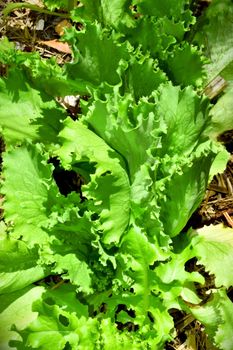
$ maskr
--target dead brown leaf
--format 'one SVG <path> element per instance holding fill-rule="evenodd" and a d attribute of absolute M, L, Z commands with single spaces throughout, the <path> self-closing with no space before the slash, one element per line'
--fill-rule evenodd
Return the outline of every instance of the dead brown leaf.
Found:
<path fill-rule="evenodd" d="M 71 54 L 72 52 L 68 44 L 68 43 L 58 41 L 57 39 L 53 39 L 55 40 L 44 41 L 40 41 L 39 43 L 51 48 L 52 48 L 60 52 L 68 54 Z"/>

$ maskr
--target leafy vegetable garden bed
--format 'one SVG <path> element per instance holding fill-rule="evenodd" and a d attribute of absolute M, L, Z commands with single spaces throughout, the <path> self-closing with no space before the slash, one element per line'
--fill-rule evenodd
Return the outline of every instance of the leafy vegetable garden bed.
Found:
<path fill-rule="evenodd" d="M 215 220 L 207 220 L 198 226 L 193 213 L 206 207 L 209 197 L 216 196 L 216 190 L 225 193 L 224 201 L 232 201 L 232 185 L 226 174 L 214 176 L 226 170 L 231 173 L 230 154 L 218 140 L 220 134 L 233 129 L 232 106 L 232 53 L 233 5 L 230 0 L 213 0 L 203 12 L 199 3 L 182 0 L 108 0 L 58 1 L 45 0 L 41 7 L 30 2 L 22 3 L 9 2 L 3 10 L 3 24 L 13 20 L 16 11 L 30 11 L 32 23 L 38 15 L 51 20 L 65 18 L 64 45 L 59 47 L 64 53 L 59 62 L 53 57 L 45 59 L 35 50 L 27 50 L 27 44 L 16 45 L 7 34 L 0 41 L 1 76 L 0 81 L 0 115 L 2 160 L 1 189 L 3 211 L 0 227 L 0 349 L 62 349 L 95 350 L 178 349 L 174 340 L 179 332 L 176 320 L 179 315 L 199 324 L 207 335 L 209 349 L 233 350 L 233 306 L 230 298 L 233 282 L 233 228 L 230 210 L 223 210 L 223 216 L 228 224 L 202 226 Z M 189 337 L 186 343 L 188 349 L 206 349 L 207 345 L 191 345 Z M 67 96 L 73 96 L 75 104 L 71 105 Z"/>

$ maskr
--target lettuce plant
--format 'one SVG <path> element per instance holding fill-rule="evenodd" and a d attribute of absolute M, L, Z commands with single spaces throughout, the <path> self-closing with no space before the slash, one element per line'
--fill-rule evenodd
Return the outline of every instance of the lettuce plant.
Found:
<path fill-rule="evenodd" d="M 134 349 L 163 349 L 176 335 L 172 313 L 177 309 L 191 315 L 205 325 L 207 334 L 219 349 L 231 350 L 233 345 L 232 324 L 233 307 L 226 290 L 232 285 L 233 247 L 233 231 L 220 226 L 185 231 L 187 222 L 202 200 L 209 181 L 216 172 L 217 165 L 225 166 L 229 156 L 224 148 L 210 137 L 213 123 L 210 113 L 210 102 L 201 93 L 206 77 L 203 64 L 207 62 L 201 51 L 185 39 L 187 33 L 195 22 L 188 0 L 172 1 L 138 0 L 96 1 L 84 0 L 77 6 L 73 6 L 70 15 L 74 23 L 81 23 L 81 31 L 74 26 L 66 31 L 64 38 L 72 48 L 72 61 L 60 67 L 55 60 L 43 60 L 37 54 L 17 51 L 6 38 L 0 42 L 0 61 L 8 67 L 8 73 L 0 79 L 0 110 L 1 132 L 5 145 L 3 155 L 1 192 L 3 196 L 4 219 L 0 227 L 1 311 L 0 320 L 2 349 L 78 349 L 83 350 Z M 194 257 L 216 279 L 208 303 L 201 299 L 196 287 L 205 284 L 205 277 L 198 271 L 189 272 L 185 264 Z M 77 119 L 72 119 L 58 103 L 56 97 L 79 93 L 81 101 L 81 112 Z M 65 176 L 76 174 L 76 182 L 65 194 L 56 176 L 59 172 Z M 44 3 L 52 10 L 61 7 L 67 9 L 63 1 L 48 1 Z"/>

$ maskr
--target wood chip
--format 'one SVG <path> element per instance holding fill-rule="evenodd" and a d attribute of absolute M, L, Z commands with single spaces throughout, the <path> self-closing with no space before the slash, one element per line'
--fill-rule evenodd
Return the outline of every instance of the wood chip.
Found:
<path fill-rule="evenodd" d="M 71 23 L 67 20 L 65 19 L 61 21 L 55 26 L 55 30 L 58 35 L 62 36 L 64 33 L 65 29 L 72 27 Z"/>
<path fill-rule="evenodd" d="M 39 19 L 36 24 L 35 28 L 37 31 L 41 31 L 44 30 L 45 21 L 43 19 Z"/>

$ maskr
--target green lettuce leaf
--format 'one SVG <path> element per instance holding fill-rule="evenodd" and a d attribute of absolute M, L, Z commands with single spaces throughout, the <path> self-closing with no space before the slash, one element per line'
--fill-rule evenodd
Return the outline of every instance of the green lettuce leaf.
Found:
<path fill-rule="evenodd" d="M 232 66 L 233 58 L 233 39 L 231 34 L 233 29 L 233 6 L 231 0 L 213 0 L 201 19 L 198 27 L 197 28 L 198 30 L 195 36 L 194 41 L 205 47 L 205 54 L 210 59 L 208 64 L 205 66 L 207 73 L 207 82 L 209 82 L 222 73 L 228 66 Z M 228 74 L 230 72 L 232 78 L 232 68 L 227 70 Z M 229 74 L 226 75 L 229 79 Z"/>
<path fill-rule="evenodd" d="M 0 348 L 3 350 L 8 350 L 13 349 L 9 344 L 9 341 L 20 340 L 21 337 L 19 335 L 16 331 L 12 329 L 12 325 L 16 326 L 18 330 L 22 330 L 34 320 L 37 318 L 37 313 L 32 311 L 32 305 L 34 301 L 39 299 L 44 291 L 44 288 L 39 286 L 35 287 L 28 287 L 16 292 L 5 295 L 0 296 L 1 311 L 0 316 Z"/>
<path fill-rule="evenodd" d="M 45 144 L 48 144 L 56 142 L 56 136 L 61 128 L 61 121 L 65 118 L 65 114 L 63 110 L 59 108 L 57 103 L 46 94 L 34 87 L 27 78 L 26 74 L 20 68 L 10 68 L 7 78 L 0 78 L 0 131 L 3 136 L 6 143 L 13 144 L 27 140 L 30 141 L 37 141 L 39 140 Z"/>
<path fill-rule="evenodd" d="M 175 46 L 172 53 L 168 57 L 164 64 L 165 64 L 168 76 L 175 83 L 184 86 L 192 85 L 200 88 L 203 84 L 204 76 L 204 70 L 203 65 L 206 60 L 202 54 L 198 49 L 198 48 L 187 43 L 180 46 Z"/>
<path fill-rule="evenodd" d="M 164 156 L 165 154 L 174 155 L 178 154 L 181 155 L 188 155 L 195 151 L 199 145 L 204 143 L 209 138 L 205 133 L 207 127 L 211 124 L 211 120 L 208 115 L 209 107 L 208 99 L 199 97 L 192 87 L 188 87 L 184 89 L 180 89 L 169 84 L 167 85 L 163 85 L 159 90 L 157 106 L 159 118 L 164 119 L 166 131 L 163 133 L 161 142 L 162 144 L 161 151 L 158 150 L 160 156 Z M 166 104 L 168 100 L 170 104 Z"/>
<path fill-rule="evenodd" d="M 94 87 L 99 87 L 102 82 L 112 86 L 120 83 L 121 80 L 120 75 L 121 65 L 127 65 L 125 62 L 129 57 L 129 53 L 126 44 L 120 44 L 115 41 L 113 34 L 109 34 L 105 29 L 105 32 L 97 22 L 92 24 L 88 23 L 83 31 L 78 31 L 73 28 L 66 31 L 65 40 L 71 43 L 73 50 L 73 62 L 66 64 L 65 68 L 69 79 L 79 82 L 80 80 L 86 82 L 87 86 Z M 87 46 L 87 42 L 93 44 Z"/>
<path fill-rule="evenodd" d="M 0 286 L 0 294 L 12 292 L 30 285 L 30 284 L 39 280 L 45 277 L 48 273 L 45 268 L 37 264 L 39 257 L 37 249 L 33 249 L 29 250 L 26 244 L 23 242 L 7 238 L 0 240 L 0 279 L 1 277 Z"/>
<path fill-rule="evenodd" d="M 130 95 L 112 97 L 107 94 L 105 100 L 97 99 L 89 108 L 84 122 L 120 154 L 125 161 L 131 184 L 131 201 L 136 204 L 133 208 L 133 213 L 145 222 L 152 228 L 160 226 L 158 217 L 165 227 L 165 233 L 172 236 L 177 235 L 184 226 L 191 215 L 196 209 L 202 200 L 208 182 L 210 169 L 214 159 L 220 150 L 209 142 L 205 131 L 211 124 L 211 120 L 208 114 L 208 99 L 198 97 L 191 87 L 182 90 L 169 84 L 160 85 L 159 91 L 148 100 L 143 97 L 136 105 Z M 152 219 L 152 215 L 157 216 L 156 220 Z M 169 106 L 166 104 L 169 99 Z"/>
<path fill-rule="evenodd" d="M 215 225 L 206 226 L 202 228 L 197 230 L 198 239 L 197 244 L 194 244 L 194 250 L 200 264 L 204 265 L 207 271 L 211 274 L 215 274 L 215 283 L 218 288 L 222 286 L 228 288 L 233 285 L 233 245 L 233 229 L 225 227 L 221 224 L 213 226 Z"/>
<path fill-rule="evenodd" d="M 148 241 L 145 235 L 141 232 L 139 228 L 134 227 L 129 230 L 122 243 L 121 264 L 123 278 L 129 277 L 127 278 L 132 281 L 128 286 L 128 291 L 131 287 L 134 293 L 128 293 L 128 298 L 126 297 L 124 302 L 127 303 L 129 308 L 133 307 L 136 316 L 133 321 L 134 323 L 139 325 L 142 333 L 147 332 L 149 333 L 143 335 L 148 339 L 148 343 L 154 346 L 158 346 L 170 338 L 169 334 L 173 328 L 173 321 L 168 312 L 166 312 L 162 301 L 157 294 L 160 286 L 157 280 L 155 271 L 149 267 L 157 260 L 157 256 L 155 246 Z M 150 312 L 151 318 L 147 317 Z M 162 323 L 158 321 L 162 319 Z"/>
<path fill-rule="evenodd" d="M 164 161 L 165 174 L 170 172 L 170 176 L 161 181 L 161 186 L 163 183 L 163 196 L 158 200 L 158 204 L 161 208 L 161 220 L 164 224 L 165 233 L 174 236 L 180 233 L 193 213 L 199 206 L 204 196 L 209 179 L 209 174 L 211 166 L 217 154 L 210 147 L 209 152 L 201 154 L 197 157 L 190 158 L 189 161 L 185 160 L 182 161 L 176 157 L 169 159 L 168 162 Z M 174 167 L 169 171 L 169 165 Z"/>
<path fill-rule="evenodd" d="M 210 113 L 212 117 L 212 123 L 211 136 L 215 138 L 222 133 L 228 130 L 232 130 L 233 128 L 233 114 L 232 110 L 233 104 L 232 100 L 233 88 L 233 83 L 231 82 L 230 82 L 227 87 L 223 95 L 219 98 L 217 102 L 211 109 Z"/>
<path fill-rule="evenodd" d="M 79 195 L 71 195 L 66 198 L 61 196 L 55 183 L 52 177 L 52 166 L 48 165 L 48 159 L 46 155 L 39 153 L 42 151 L 40 147 L 29 146 L 12 150 L 4 155 L 4 175 L 5 179 L 2 189 L 2 193 L 6 195 L 4 203 L 5 218 L 8 223 L 12 225 L 11 236 L 18 239 L 22 239 L 29 247 L 38 246 L 38 254 L 34 251 L 31 253 L 23 252 L 26 248 L 20 246 L 22 251 L 18 258 L 22 265 L 22 270 L 18 270 L 19 266 L 13 270 L 14 274 L 5 274 L 2 288 L 21 288 L 25 285 L 44 277 L 44 270 L 39 265 L 47 266 L 49 271 L 53 273 L 64 273 L 64 279 L 69 279 L 84 292 L 90 292 L 91 281 L 89 268 L 84 260 L 88 255 L 89 252 L 87 246 L 90 246 L 90 233 L 88 230 L 90 217 L 80 216 L 76 213 L 80 208 L 78 207 L 80 200 Z M 67 248 L 62 248 L 61 245 L 65 240 Z M 4 262 L 4 251 L 2 251 L 1 258 Z M 28 263 L 22 261 L 28 256 Z M 72 228 L 69 226 L 73 216 Z M 68 232 L 67 237 L 63 237 L 66 231 Z M 68 223 L 67 227 L 63 228 L 66 222 Z M 17 278 L 14 285 L 13 278 Z M 73 241 L 76 236 L 75 245 Z M 24 273 L 24 277 L 20 279 Z M 32 267 L 37 264 L 38 266 Z"/>
<path fill-rule="evenodd" d="M 182 309 L 187 312 L 187 305 L 183 302 L 188 302 L 194 304 L 198 304 L 202 301 L 197 294 L 195 286 L 195 283 L 198 283 L 202 285 L 205 283 L 204 277 L 199 273 L 195 271 L 191 272 L 186 271 L 185 266 L 186 262 L 190 260 L 193 257 L 192 246 L 188 240 L 180 235 L 177 239 L 174 244 L 174 249 L 170 253 L 169 259 L 163 263 L 158 265 L 155 270 L 156 275 L 160 282 L 159 286 L 160 294 L 163 299 L 164 303 L 168 309 L 174 308 L 179 310 Z M 178 250 L 176 242 L 179 241 L 179 245 Z"/>
<path fill-rule="evenodd" d="M 54 288 L 48 288 L 43 295 L 43 301 L 49 305 L 57 305 L 67 312 L 74 313 L 75 313 L 76 316 L 81 318 L 83 316 L 87 318 L 88 316 L 88 306 L 83 304 L 79 301 L 77 297 L 76 288 L 70 284 L 66 283 L 68 284 L 61 284 L 56 288 L 56 284 Z M 65 304 L 64 301 L 64 297 L 65 299 Z"/>
<path fill-rule="evenodd" d="M 64 68 L 58 64 L 55 57 L 45 59 L 41 58 L 38 52 L 29 53 L 20 51 L 16 49 L 15 45 L 6 38 L 2 38 L 0 41 L 0 62 L 8 66 L 8 69 L 11 75 L 16 70 L 14 74 L 19 74 L 19 79 L 22 84 L 20 89 L 26 90 L 25 85 L 27 85 L 27 89 L 32 88 L 30 89 L 39 90 L 34 92 L 35 95 L 41 93 L 42 99 L 48 101 L 51 97 L 65 96 L 79 93 L 84 95 L 88 93 L 86 83 L 81 80 L 77 81 L 70 80 L 65 73 Z M 46 120 L 50 122 L 49 124 L 53 129 L 59 119 L 63 121 L 64 117 L 58 115 L 58 120 L 53 119 L 51 124 L 51 116 L 47 115 L 45 120 L 43 119 L 40 121 L 46 125 Z M 58 106 L 53 99 L 50 104 L 58 107 Z M 11 83 L 13 90 L 14 92 L 14 84 Z M 36 101 L 40 101 L 38 96 Z M 62 113 L 62 109 L 60 109 L 60 114 Z M 51 133 L 48 129 L 48 134 Z M 22 90 L 20 94 L 23 94 Z M 26 91 L 25 96 L 26 98 Z"/>
<path fill-rule="evenodd" d="M 179 0 L 174 3 L 174 1 L 172 0 L 165 0 L 162 2 L 158 0 L 152 1 L 154 0 L 136 0 L 134 3 L 138 6 L 138 11 L 143 13 L 144 14 L 148 14 L 153 16 L 162 17 L 166 16 L 168 17 L 172 17 L 178 19 L 180 19 L 181 15 L 184 11 L 185 9 L 185 5 L 190 1 L 188 0 Z"/>
<path fill-rule="evenodd" d="M 133 18 L 132 11 L 130 10 L 131 0 L 115 0 L 111 1 L 107 0 L 97 0 L 99 1 L 91 0 L 82 0 L 80 5 L 72 12 L 72 19 L 79 22 L 88 21 L 93 22 L 96 20 L 104 26 L 107 27 L 107 26 L 119 29 L 120 28 L 124 28 L 124 26 L 131 27 L 135 22 Z"/>
<path fill-rule="evenodd" d="M 220 289 L 214 292 L 211 301 L 207 302 L 204 306 L 197 308 L 191 310 L 192 314 L 204 324 L 208 333 L 211 337 L 217 347 L 222 350 L 231 350 L 233 345 L 233 335 L 232 331 L 233 313 L 233 305 L 231 301 L 228 297 L 224 289 Z"/>
<path fill-rule="evenodd" d="M 71 349 L 77 349 L 77 345 L 80 349 L 109 350 L 113 347 L 118 350 L 122 349 L 127 350 L 131 345 L 135 349 L 141 349 L 142 343 L 145 347 L 147 342 L 138 340 L 131 336 L 129 332 L 119 332 L 109 318 L 100 319 L 87 317 L 87 307 L 80 303 L 77 299 L 74 292 L 69 286 L 62 286 L 60 290 L 46 291 L 43 295 L 43 300 L 39 299 L 34 303 L 33 308 L 39 315 L 27 328 L 18 330 L 22 338 L 19 340 L 12 342 L 19 349 L 41 348 L 45 350 L 53 348 L 60 349 L 64 349 L 65 346 Z"/>
<path fill-rule="evenodd" d="M 52 11 L 56 10 L 54 9 L 69 10 L 67 11 L 74 9 L 72 8 L 76 5 L 77 1 L 71 0 L 51 0 L 45 0 L 43 1 L 47 8 L 48 8 Z"/>
<path fill-rule="evenodd" d="M 99 314 L 100 318 L 116 320 L 117 324 L 121 325 L 123 331 L 121 331 L 122 336 L 131 334 L 127 332 L 127 325 L 138 331 L 132 336 L 131 341 L 135 340 L 139 343 L 144 339 L 145 345 L 162 349 L 165 341 L 170 340 L 173 328 L 173 320 L 159 296 L 160 288 L 160 284 L 155 272 L 151 267 L 157 258 L 156 246 L 148 241 L 147 236 L 137 227 L 135 226 L 130 228 L 123 238 L 119 253 L 117 255 L 117 271 L 116 276 L 113 280 L 112 289 L 92 296 L 88 297 L 89 304 L 94 306 L 95 312 L 99 313 L 100 305 L 105 305 L 105 309 L 104 314 Z"/>
<path fill-rule="evenodd" d="M 153 58 L 158 58 L 166 60 L 168 55 L 168 51 L 172 51 L 176 43 L 181 41 L 186 30 L 184 22 L 177 22 L 172 18 L 165 17 L 159 18 L 150 15 L 144 16 L 140 16 L 135 23 L 134 27 L 130 28 L 125 31 L 125 38 L 135 47 L 141 46 L 140 47 L 145 55 L 148 51 Z"/>
<path fill-rule="evenodd" d="M 111 91 L 110 86 L 120 85 L 121 89 L 121 95 L 129 91 L 134 95 L 136 100 L 142 96 L 148 96 L 162 83 L 166 81 L 166 76 L 158 66 L 158 62 L 147 54 L 143 56 L 139 48 L 135 51 L 128 41 L 121 42 L 114 32 L 110 32 L 103 28 L 97 23 L 92 24 L 88 23 L 83 31 L 79 32 L 73 29 L 66 32 L 65 39 L 72 45 L 74 61 L 65 65 L 65 73 L 70 81 L 74 79 L 77 84 L 85 84 L 90 91 L 98 87 L 100 93 L 104 93 Z M 86 41 L 94 43 L 91 47 L 87 47 Z"/>
<path fill-rule="evenodd" d="M 30 246 L 37 244 L 42 244 L 50 240 L 49 234 L 42 228 L 47 226 L 48 218 L 48 213 L 51 209 L 53 202 L 58 194 L 58 189 L 55 183 L 52 179 L 52 166 L 47 164 L 48 157 L 42 153 L 41 147 L 25 147 L 16 148 L 4 154 L 3 165 L 4 170 L 3 172 L 5 180 L 2 187 L 1 192 L 5 195 L 4 208 L 5 218 L 8 223 L 13 223 L 14 233 L 15 238 L 23 237 L 24 241 Z"/>
<path fill-rule="evenodd" d="M 88 267 L 87 263 L 83 261 L 80 261 L 76 254 L 73 254 L 69 253 L 63 256 L 61 255 L 56 255 L 55 254 L 54 259 L 56 262 L 56 266 L 53 270 L 53 272 L 55 272 L 59 274 L 62 274 L 63 280 L 68 279 L 73 285 L 78 286 L 77 290 L 82 291 L 86 293 L 88 293 L 92 292 L 91 285 L 92 282 L 91 277 L 91 271 Z"/>
<path fill-rule="evenodd" d="M 209 176 L 209 182 L 212 181 L 213 177 L 217 174 L 221 174 L 225 171 L 227 164 L 230 159 L 231 156 L 225 148 L 225 147 L 221 149 L 219 149 L 219 153 L 217 154 L 215 159 L 211 166 Z"/>
<path fill-rule="evenodd" d="M 146 99 L 140 99 L 136 105 L 129 94 L 123 97 L 118 96 L 116 103 L 111 95 L 107 95 L 105 100 L 98 99 L 90 107 L 85 120 L 92 129 L 123 156 L 127 161 L 131 176 L 135 173 L 135 169 L 145 162 L 149 157 L 148 152 L 151 147 L 153 150 L 153 156 L 157 155 L 162 157 L 166 154 L 172 155 L 178 154 L 187 156 L 201 144 L 205 142 L 208 138 L 205 133 L 207 128 L 211 123 L 211 119 L 208 115 L 208 100 L 200 98 L 191 87 L 182 90 L 169 84 L 164 84 L 159 88 L 159 92 L 151 97 L 150 102 Z M 169 99 L 169 105 L 166 104 Z"/>
<path fill-rule="evenodd" d="M 131 95 L 125 95 L 124 98 L 116 95 L 117 101 L 114 101 L 114 96 L 108 95 L 104 101 L 100 99 L 96 100 L 90 108 L 85 121 L 92 130 L 103 139 L 114 149 L 121 155 L 127 164 L 127 168 L 131 179 L 133 179 L 135 173 L 141 165 L 145 163 L 148 157 L 146 152 L 159 136 L 162 132 L 159 121 L 154 114 L 154 105 L 146 100 L 139 101 L 137 105 L 134 102 Z M 157 134 L 153 129 L 157 126 Z"/>
<path fill-rule="evenodd" d="M 49 349 L 53 348 L 62 349 L 69 344 L 71 349 L 73 349 L 78 345 L 90 345 L 90 334 L 92 339 L 97 340 L 97 330 L 93 327 L 96 321 L 90 322 L 89 326 L 85 319 L 85 318 L 78 320 L 74 313 L 69 314 L 61 309 L 58 305 L 49 305 L 40 301 L 39 301 L 34 304 L 33 311 L 39 312 L 39 316 L 27 329 L 20 332 L 24 342 L 20 344 L 14 343 L 17 345 L 17 349 L 28 349 L 32 348 Z M 80 333 L 82 334 L 81 330 L 85 325 L 85 332 L 80 340 Z M 90 349 L 94 349 L 93 345 Z M 88 343 L 86 338 L 86 337 L 88 337 Z"/>
<path fill-rule="evenodd" d="M 91 180 L 87 185 L 83 186 L 83 194 L 88 200 L 89 209 L 99 215 L 101 225 L 99 228 L 102 232 L 102 240 L 105 244 L 118 243 L 128 224 L 130 207 L 129 201 L 130 191 L 128 177 L 123 166 L 123 162 L 115 152 L 100 138 L 79 122 L 75 122 L 67 118 L 65 123 L 65 127 L 60 134 L 61 146 L 56 154 L 60 158 L 62 163 L 65 168 L 70 167 L 74 163 L 77 167 L 79 162 L 88 162 L 94 164 L 96 169 L 95 173 L 90 175 Z"/>
<path fill-rule="evenodd" d="M 143 56 L 139 50 L 138 54 L 132 57 L 130 61 L 129 65 L 122 77 L 122 86 L 120 89 L 121 94 L 131 93 L 134 97 L 137 102 L 140 98 L 144 96 L 146 97 L 151 95 L 161 84 L 166 82 L 167 78 L 164 72 L 158 67 L 158 63 L 148 55 Z"/>

